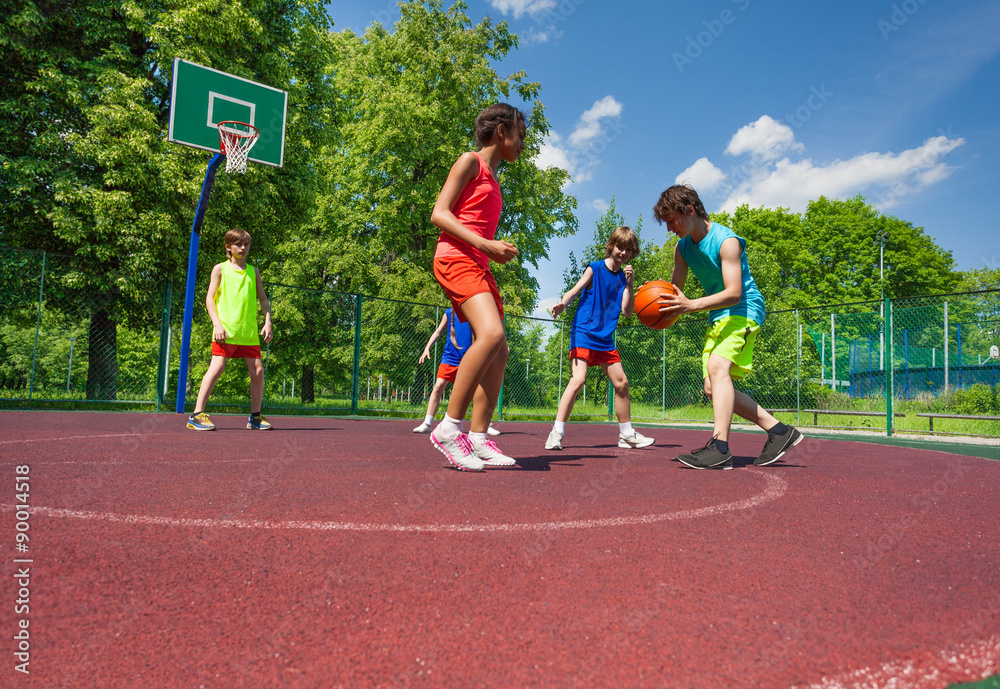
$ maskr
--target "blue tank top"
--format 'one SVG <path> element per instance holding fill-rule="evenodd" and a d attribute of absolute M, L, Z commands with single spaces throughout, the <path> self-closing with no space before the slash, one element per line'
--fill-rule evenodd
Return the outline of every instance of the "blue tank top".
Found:
<path fill-rule="evenodd" d="M 742 315 L 760 325 L 764 325 L 765 313 L 765 304 L 763 296 L 750 273 L 747 261 L 746 240 L 736 235 L 727 227 L 713 222 L 706 237 L 696 244 L 689 235 L 678 242 L 678 252 L 698 279 L 703 287 L 706 295 L 716 294 L 725 288 L 721 269 L 721 245 L 726 239 L 735 238 L 741 243 L 741 256 L 742 294 L 739 304 L 733 306 L 709 311 L 710 324 L 731 315 Z"/>
<path fill-rule="evenodd" d="M 589 264 L 592 271 L 591 285 L 582 291 L 571 331 L 570 349 L 579 347 L 595 351 L 611 351 L 615 349 L 613 336 L 621 313 L 622 297 L 627 284 L 624 271 L 613 273 L 607 267 L 603 259 Z"/>
<path fill-rule="evenodd" d="M 471 327 L 468 322 L 460 322 L 454 314 L 452 308 L 447 308 L 444 314 L 449 321 L 444 333 L 445 344 L 441 359 L 441 363 L 455 366 L 459 365 L 466 351 L 472 345 L 472 334 Z M 457 348 L 452 342 L 451 331 L 454 326 Z"/>

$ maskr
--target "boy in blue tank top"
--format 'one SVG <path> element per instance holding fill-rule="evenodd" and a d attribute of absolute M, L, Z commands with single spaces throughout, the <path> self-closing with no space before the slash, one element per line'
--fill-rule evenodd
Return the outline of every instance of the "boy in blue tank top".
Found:
<path fill-rule="evenodd" d="M 734 389 L 733 378 L 741 378 L 751 370 L 754 341 L 765 319 L 764 299 L 748 269 L 745 239 L 737 236 L 728 228 L 710 220 L 695 190 L 685 185 L 675 185 L 664 191 L 653 210 L 655 219 L 680 238 L 675 253 L 671 281 L 677 289 L 677 294 L 661 296 L 661 312 L 668 316 L 708 310 L 710 323 L 703 352 L 703 376 L 705 393 L 712 401 L 714 422 L 713 437 L 706 446 L 676 457 L 686 466 L 697 469 L 731 469 L 734 464 L 727 444 L 733 412 L 759 426 L 769 434 L 764 448 L 754 463 L 758 467 L 772 464 L 804 438 L 798 430 L 780 422 L 748 396 Z M 682 292 L 690 268 L 702 285 L 706 295 L 699 299 L 688 299 Z"/>
<path fill-rule="evenodd" d="M 455 381 L 459 364 L 473 341 L 473 335 L 469 322 L 461 322 L 455 315 L 452 308 L 447 308 L 438 327 L 431 335 L 418 361 L 421 364 L 431 358 L 430 349 L 443 332 L 448 332 L 440 364 L 436 373 L 436 380 L 429 397 L 427 410 L 424 421 L 412 431 L 416 433 L 428 433 L 432 431 L 434 418 L 447 385 Z M 487 429 L 487 436 L 500 436 L 500 431 L 494 428 L 491 422 Z"/>
<path fill-rule="evenodd" d="M 639 253 L 638 239 L 632 229 L 622 226 L 613 232 L 605 247 L 606 258 L 589 264 L 580 279 L 550 311 L 557 317 L 580 294 L 580 302 L 573 321 L 570 340 L 571 378 L 561 398 L 553 428 L 544 446 L 549 450 L 561 450 L 565 427 L 577 397 L 585 382 L 588 367 L 598 365 L 605 371 L 615 391 L 614 405 L 619 425 L 619 448 L 641 448 L 651 445 L 655 440 L 644 436 L 632 427 L 630 419 L 630 402 L 627 379 L 614 343 L 613 336 L 620 314 L 631 315 L 634 305 L 633 281 L 634 277 L 632 266 L 623 264 Z"/>

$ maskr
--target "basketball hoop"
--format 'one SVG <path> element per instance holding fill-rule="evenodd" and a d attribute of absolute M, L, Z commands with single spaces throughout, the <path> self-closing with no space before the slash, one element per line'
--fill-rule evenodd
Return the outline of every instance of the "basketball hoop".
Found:
<path fill-rule="evenodd" d="M 990 358 L 995 360 L 1000 359 L 1000 347 L 993 345 L 990 349 Z"/>
<path fill-rule="evenodd" d="M 220 152 L 226 156 L 226 173 L 246 174 L 248 153 L 259 137 L 259 130 L 250 124 L 234 121 L 225 121 L 217 123 L 220 141 Z"/>

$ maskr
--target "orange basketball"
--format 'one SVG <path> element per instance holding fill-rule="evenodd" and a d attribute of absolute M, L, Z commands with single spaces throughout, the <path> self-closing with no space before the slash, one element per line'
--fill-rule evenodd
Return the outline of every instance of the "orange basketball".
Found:
<path fill-rule="evenodd" d="M 668 318 L 659 311 L 660 305 L 658 301 L 660 296 L 667 293 L 677 294 L 676 290 L 671 282 L 660 280 L 648 281 L 640 286 L 635 295 L 635 312 L 640 321 L 649 328 L 656 329 L 663 329 L 668 327 L 676 321 L 680 314 Z"/>

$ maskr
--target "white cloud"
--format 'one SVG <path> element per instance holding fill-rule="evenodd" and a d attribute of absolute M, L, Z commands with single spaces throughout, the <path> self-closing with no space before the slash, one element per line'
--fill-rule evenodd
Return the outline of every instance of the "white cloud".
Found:
<path fill-rule="evenodd" d="M 597 101 L 581 115 L 573 131 L 566 140 L 552 130 L 542 143 L 536 165 L 542 169 L 554 166 L 568 171 L 576 183 L 592 179 L 596 168 L 600 162 L 599 156 L 624 128 L 625 124 L 613 125 L 608 122 L 620 117 L 625 107 L 613 97 L 609 95 Z"/>
<path fill-rule="evenodd" d="M 609 202 L 605 199 L 601 198 L 597 198 L 590 202 L 588 205 L 596 211 L 602 214 L 606 213 L 610 208 Z"/>
<path fill-rule="evenodd" d="M 773 160 L 789 151 L 799 151 L 804 150 L 804 145 L 795 141 L 792 129 L 788 125 L 778 122 L 769 116 L 764 115 L 755 122 L 740 128 L 730 141 L 725 152 L 731 155 L 742 155 L 748 153 L 755 157 L 765 160 Z"/>
<path fill-rule="evenodd" d="M 530 27 L 526 39 L 526 44 L 538 44 L 547 43 L 552 39 L 557 39 L 561 37 L 562 33 L 554 30 L 554 28 L 550 27 L 545 30 L 539 31 L 532 27 Z"/>
<path fill-rule="evenodd" d="M 513 14 L 514 18 L 518 19 L 525 14 L 536 16 L 553 9 L 557 6 L 556 0 L 488 0 L 488 4 L 500 11 L 503 15 Z"/>
<path fill-rule="evenodd" d="M 571 170 L 572 166 L 568 151 L 563 147 L 561 138 L 555 131 L 551 131 L 545 136 L 541 145 L 539 154 L 535 162 L 537 167 L 541 169 L 545 169 L 549 167 L 556 167 L 568 170 Z"/>
<path fill-rule="evenodd" d="M 706 158 L 702 157 L 691 166 L 679 174 L 675 180 L 675 184 L 689 184 L 696 189 L 703 189 L 708 193 L 714 192 L 725 179 L 727 175 Z"/>
<path fill-rule="evenodd" d="M 835 160 L 828 164 L 818 164 L 807 158 L 795 162 L 787 157 L 775 162 L 745 169 L 742 179 L 730 174 L 722 188 L 729 194 L 719 210 L 730 212 L 745 202 L 754 207 L 784 207 L 796 212 L 804 211 L 808 202 L 822 196 L 844 199 L 862 192 L 871 202 L 885 210 L 899 204 L 906 197 L 918 193 L 948 177 L 956 169 L 944 163 L 942 158 L 965 143 L 963 138 L 952 139 L 942 135 L 927 139 L 921 146 L 898 153 L 863 153 L 846 160 Z M 702 169 L 714 168 L 706 159 Z M 694 170 L 702 160 L 688 169 Z"/>
<path fill-rule="evenodd" d="M 613 96 L 609 95 L 598 101 L 580 117 L 575 129 L 569 138 L 570 143 L 576 146 L 582 146 L 601 136 L 603 130 L 602 119 L 620 117 L 624 107 Z"/>

